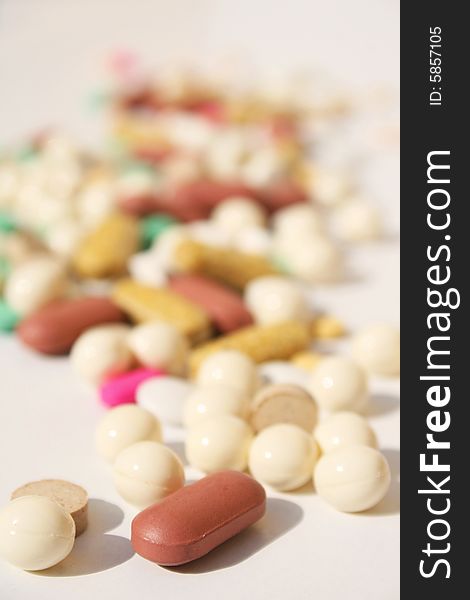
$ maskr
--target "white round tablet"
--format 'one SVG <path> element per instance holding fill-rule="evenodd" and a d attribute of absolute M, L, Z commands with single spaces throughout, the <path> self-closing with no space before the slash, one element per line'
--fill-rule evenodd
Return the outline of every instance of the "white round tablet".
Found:
<path fill-rule="evenodd" d="M 237 388 L 250 396 L 255 392 L 259 384 L 256 366 L 254 362 L 246 355 L 236 350 L 222 350 L 211 355 L 203 361 L 198 371 L 197 378 L 197 383 L 203 385 L 214 383 L 218 383 Z"/>
<path fill-rule="evenodd" d="M 230 414 L 246 420 L 249 407 L 249 399 L 243 391 L 233 387 L 220 384 L 212 384 L 198 387 L 188 395 L 185 403 L 183 421 L 185 426 L 191 428 L 203 420 L 225 414 Z"/>
<path fill-rule="evenodd" d="M 151 413 L 164 424 L 173 425 L 182 425 L 183 410 L 187 398 L 194 388 L 187 380 L 171 376 L 160 376 L 148 379 L 137 388 L 136 397 L 137 404 Z"/>
<path fill-rule="evenodd" d="M 374 506 L 383 499 L 389 488 L 391 479 L 389 466 L 384 456 L 378 450 L 365 446 L 356 445 L 340 448 L 323 456 L 316 465 L 314 472 L 314 481 L 317 492 L 324 500 L 339 510 L 345 512 L 357 512 L 366 510 Z"/>
<path fill-rule="evenodd" d="M 296 320 L 305 321 L 310 315 L 308 304 L 304 293 L 298 283 L 286 277 L 276 276 L 266 276 L 257 278 L 251 281 L 245 289 L 244 296 L 245 303 L 258 324 L 268 324 L 277 323 L 290 320 Z"/>
<path fill-rule="evenodd" d="M 129 346 L 134 355 L 140 363 L 150 368 L 161 369 L 170 373 L 178 375 L 185 371 L 189 347 L 186 337 L 171 324 L 163 321 L 153 321 L 136 326 L 130 333 L 128 340 Z"/>
<path fill-rule="evenodd" d="M 387 376 L 397 376 L 400 372 L 400 333 L 398 329 L 390 325 L 384 324 L 378 324 L 369 326 L 360 331 L 353 337 L 352 344 L 352 354 L 355 360 L 359 363 L 369 372 L 376 375 Z"/>
<path fill-rule="evenodd" d="M 375 448 L 377 447 L 377 439 L 373 430 L 365 418 L 353 412 L 344 411 L 335 413 L 316 426 L 314 433 L 314 437 L 323 453 L 325 454 L 341 447 L 353 445 L 363 445 Z"/>

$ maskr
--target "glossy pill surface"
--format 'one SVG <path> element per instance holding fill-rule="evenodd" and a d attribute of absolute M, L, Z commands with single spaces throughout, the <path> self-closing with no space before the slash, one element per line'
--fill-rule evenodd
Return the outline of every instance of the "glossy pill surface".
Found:
<path fill-rule="evenodd" d="M 333 356 L 324 359 L 316 366 L 311 377 L 309 389 L 321 408 L 331 411 L 345 411 L 363 412 L 367 406 L 368 398 L 368 390 L 366 374 L 358 364 L 348 358 L 337 356 Z"/>
<path fill-rule="evenodd" d="M 241 390 L 234 387 L 227 386 L 220 384 L 210 384 L 212 385 L 199 386 L 188 396 L 185 404 L 183 420 L 186 427 L 191 427 L 202 421 L 219 415 L 230 414 L 245 419 L 248 413 L 249 399 L 247 395 Z"/>
<path fill-rule="evenodd" d="M 120 322 L 124 321 L 125 317 L 121 310 L 108 299 L 103 297 L 86 297 L 82 298 L 55 300 L 32 314 L 22 321 L 17 331 L 22 342 L 36 351 L 46 354 L 62 354 L 68 352 L 76 340 L 83 332 L 92 327 L 107 323 Z"/>
<path fill-rule="evenodd" d="M 390 485 L 390 469 L 384 456 L 378 451 L 369 447 L 356 445 L 344 447 L 327 454 L 322 457 L 317 464 L 314 471 L 314 481 L 317 492 L 324 500 L 341 512 L 358 512 L 366 510 L 376 505 L 386 494 Z"/>
<path fill-rule="evenodd" d="M 292 320 L 305 321 L 309 315 L 309 311 L 305 296 L 301 289 L 297 283 L 284 277 L 274 276 L 267 276 L 258 278 L 249 283 L 245 290 L 244 296 L 246 304 L 256 320 L 260 324 L 266 324 L 277 323 Z"/>
<path fill-rule="evenodd" d="M 129 503 L 142 509 L 161 500 L 168 495 L 176 491 L 184 485 L 184 469 L 180 459 L 172 450 L 160 443 L 153 441 L 141 441 L 127 447 L 117 455 L 113 468 L 113 477 L 116 488 L 120 495 Z"/>
<path fill-rule="evenodd" d="M 360 331 L 353 337 L 352 344 L 352 353 L 355 359 L 360 364 L 370 373 L 381 376 L 397 376 L 400 372 L 400 333 L 398 329 L 388 324 L 379 324 L 369 326 Z"/>
<path fill-rule="evenodd" d="M 318 449 L 311 436 L 298 426 L 291 424 L 276 424 L 262 430 L 255 438 L 250 448 L 249 463 L 250 470 L 254 477 L 260 481 L 279 491 L 288 491 L 296 489 L 308 482 L 312 476 L 312 471 L 318 455 Z"/>
<path fill-rule="evenodd" d="M 95 433 L 95 442 L 98 453 L 104 458 L 112 463 L 121 450 L 137 442 L 147 440 L 162 442 L 162 436 L 160 424 L 154 415 L 145 409 L 133 404 L 128 404 L 114 408 L 107 412 L 100 422 Z"/>
<path fill-rule="evenodd" d="M 135 551 L 146 559 L 162 565 L 179 565 L 187 563 L 203 556 L 224 542 L 256 522 L 264 515 L 266 508 L 266 496 L 263 487 L 248 475 L 233 471 L 223 471 L 206 477 L 193 484 L 183 488 L 156 505 L 150 507 L 135 517 L 132 523 L 131 543 Z"/>
<path fill-rule="evenodd" d="M 55 502 L 47 497 L 30 495 L 14 499 L 0 511 L 0 556 L 18 568 L 33 571 L 46 569 L 56 564 L 65 558 L 70 552 L 74 544 L 75 534 L 75 524 L 71 515 Z"/>
<path fill-rule="evenodd" d="M 130 332 L 128 343 L 134 355 L 141 364 L 151 368 L 162 369 L 166 371 L 177 375 L 182 374 L 185 370 L 189 347 L 186 337 L 172 324 L 162 321 L 152 321 L 137 326 Z"/>
<path fill-rule="evenodd" d="M 197 383 L 201 385 L 217 384 L 221 384 L 239 389 L 247 395 L 251 395 L 256 389 L 258 385 L 258 378 L 255 365 L 249 357 L 241 352 L 234 350 L 221 350 L 208 357 L 202 364 L 197 375 Z"/>
<path fill-rule="evenodd" d="M 320 448 L 324 454 L 335 450 L 341 447 L 353 445 L 363 445 L 375 448 L 377 447 L 377 441 L 375 433 L 365 418 L 358 414 L 353 412 L 344 411 L 335 413 L 320 423 L 314 430 L 314 437 Z"/>
<path fill-rule="evenodd" d="M 187 433 L 185 449 L 188 462 L 194 467 L 206 473 L 210 473 L 227 469 L 242 471 L 246 469 L 248 462 L 248 454 L 253 435 L 251 428 L 241 418 L 228 414 L 222 414 L 200 422 L 193 426 Z"/>

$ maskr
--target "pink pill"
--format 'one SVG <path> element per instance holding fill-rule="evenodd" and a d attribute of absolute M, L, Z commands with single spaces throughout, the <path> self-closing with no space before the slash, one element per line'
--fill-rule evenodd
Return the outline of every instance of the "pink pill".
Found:
<path fill-rule="evenodd" d="M 121 404 L 134 403 L 136 391 L 139 385 L 147 379 L 158 376 L 163 375 L 165 371 L 148 368 L 139 368 L 109 379 L 102 384 L 99 391 L 102 402 L 109 407 L 114 407 Z"/>

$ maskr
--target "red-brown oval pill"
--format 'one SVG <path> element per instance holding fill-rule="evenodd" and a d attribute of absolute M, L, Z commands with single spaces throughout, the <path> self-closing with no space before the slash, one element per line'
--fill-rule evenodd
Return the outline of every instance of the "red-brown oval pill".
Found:
<path fill-rule="evenodd" d="M 41 353 L 55 355 L 67 353 L 75 341 L 86 329 L 101 324 L 126 321 L 125 314 L 107 298 L 101 297 L 82 297 L 84 298 L 56 300 L 43 307 L 21 322 L 17 330 L 20 339 L 28 346 Z"/>
<path fill-rule="evenodd" d="M 234 471 L 222 471 L 208 476 L 191 485 L 187 486 L 168 496 L 161 502 L 151 506 L 137 515 L 132 522 L 131 542 L 135 551 L 146 559 L 162 565 L 171 566 L 181 565 L 199 558 L 257 521 L 264 515 L 266 506 L 266 495 L 263 487 L 250 476 Z"/>
<path fill-rule="evenodd" d="M 249 325 L 253 324 L 253 319 L 246 307 L 242 299 L 237 293 L 223 285 L 206 277 L 198 275 L 179 275 L 171 279 L 169 283 L 170 288 L 196 304 L 206 311 L 216 328 L 223 333 L 227 333 Z"/>

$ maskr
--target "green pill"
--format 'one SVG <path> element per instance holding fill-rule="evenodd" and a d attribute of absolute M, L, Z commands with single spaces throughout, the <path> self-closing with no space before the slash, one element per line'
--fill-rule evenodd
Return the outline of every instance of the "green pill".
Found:
<path fill-rule="evenodd" d="M 16 229 L 16 225 L 14 220 L 10 214 L 4 212 L 0 212 L 0 232 L 10 232 L 15 230 Z"/>
<path fill-rule="evenodd" d="M 19 315 L 2 299 L 0 297 L 0 331 L 7 332 L 13 331 L 18 323 L 20 319 Z"/>
<path fill-rule="evenodd" d="M 165 214 L 160 214 L 156 215 L 151 215 L 141 220 L 140 224 L 141 242 L 143 248 L 148 249 L 153 243 L 164 231 L 178 223 L 179 222 L 172 217 Z"/>

